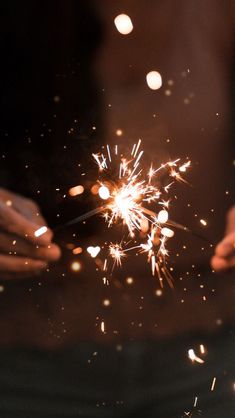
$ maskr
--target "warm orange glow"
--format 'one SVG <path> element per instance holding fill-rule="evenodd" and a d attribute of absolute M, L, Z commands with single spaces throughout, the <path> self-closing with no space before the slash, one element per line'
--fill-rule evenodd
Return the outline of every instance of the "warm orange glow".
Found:
<path fill-rule="evenodd" d="M 74 255 L 80 254 L 84 251 L 83 250 L 81 247 L 77 247 L 75 248 L 74 248 L 72 252 L 73 252 Z"/>
<path fill-rule="evenodd" d="M 71 267 L 72 271 L 77 272 L 79 272 L 81 270 L 81 266 L 82 267 L 80 262 L 76 261 L 74 261 L 73 263 L 72 261 Z"/>
<path fill-rule="evenodd" d="M 72 197 L 74 197 L 83 193 L 84 191 L 84 187 L 82 185 L 78 185 L 78 186 L 73 187 L 69 189 L 69 195 Z"/>

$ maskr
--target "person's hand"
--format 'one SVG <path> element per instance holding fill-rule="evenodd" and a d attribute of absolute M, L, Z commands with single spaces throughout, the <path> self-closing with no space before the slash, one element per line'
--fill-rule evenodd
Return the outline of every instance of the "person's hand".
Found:
<path fill-rule="evenodd" d="M 223 240 L 219 243 L 215 249 L 215 254 L 211 260 L 211 266 L 216 272 L 220 272 L 232 269 L 235 269 L 235 206 L 229 210 L 227 217 L 227 223 L 225 236 Z"/>
<path fill-rule="evenodd" d="M 29 277 L 39 273 L 47 268 L 49 262 L 56 261 L 60 256 L 60 250 L 58 246 L 52 242 L 52 232 L 48 229 L 44 234 L 39 237 L 35 237 L 35 232 L 40 226 L 47 225 L 44 220 L 36 203 L 28 199 L 4 189 L 0 189 L 0 279 L 13 279 Z"/>

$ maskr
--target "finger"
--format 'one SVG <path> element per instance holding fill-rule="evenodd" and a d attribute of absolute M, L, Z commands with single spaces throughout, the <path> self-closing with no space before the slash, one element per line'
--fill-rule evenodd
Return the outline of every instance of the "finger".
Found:
<path fill-rule="evenodd" d="M 226 258 L 215 256 L 211 258 L 211 267 L 217 272 L 221 272 L 235 268 L 235 256 L 234 256 L 230 258 Z"/>
<path fill-rule="evenodd" d="M 12 208 L 7 206 L 4 202 L 0 201 L 0 225 L 3 229 L 16 234 L 19 236 L 39 245 L 47 245 L 51 243 L 53 232 L 49 229 L 42 235 L 38 237 L 34 236 L 36 229 L 37 231 L 39 225 L 32 222 L 27 219 L 22 215 Z"/>
<path fill-rule="evenodd" d="M 233 231 L 233 232 L 227 235 L 217 246 L 215 250 L 216 255 L 219 257 L 226 257 L 231 256 L 234 252 L 235 254 L 235 231 Z"/>
<path fill-rule="evenodd" d="M 39 260 L 33 260 L 35 259 L 21 257 L 10 255 L 5 255 L 1 254 L 0 257 L 0 272 L 14 272 L 18 273 L 25 272 L 30 272 L 41 271 L 47 268 L 47 263 L 43 261 Z"/>
<path fill-rule="evenodd" d="M 227 234 L 235 230 L 235 206 L 231 207 L 227 214 L 227 221 L 226 232 Z"/>
<path fill-rule="evenodd" d="M 37 247 L 31 247 L 30 252 L 30 257 L 37 259 L 46 261 L 51 262 L 57 261 L 60 257 L 61 255 L 61 251 L 59 247 L 55 244 L 51 244 L 46 247 L 41 247 L 35 246 Z M 25 253 L 21 255 L 27 255 Z"/>
<path fill-rule="evenodd" d="M 27 241 L 25 239 L 21 238 L 9 233 L 5 233 L 0 230 L 0 251 L 7 254 L 12 253 L 15 255 L 27 256 L 26 257 L 39 259 L 50 262 L 55 261 L 59 259 L 61 254 L 60 248 L 55 244 L 50 244 L 46 246 L 41 247 L 37 245 Z"/>
<path fill-rule="evenodd" d="M 4 189 L 0 189 L 0 199 L 5 202 L 5 204 L 9 207 L 11 207 L 16 210 L 34 223 L 40 225 L 46 225 L 46 222 L 44 218 L 40 212 L 39 206 L 37 204 L 34 200 L 24 197 L 16 193 L 11 192 L 8 190 Z"/>
<path fill-rule="evenodd" d="M 39 207 L 33 200 L 19 196 L 17 196 L 15 200 L 14 198 L 13 204 L 13 208 L 14 208 L 28 219 L 34 223 L 38 225 L 46 225 L 46 222 L 40 211 Z"/>
<path fill-rule="evenodd" d="M 22 215 L 28 220 L 34 224 L 40 226 L 48 225 L 47 224 L 44 218 L 40 212 L 39 206 L 32 199 L 26 198 L 18 194 L 11 192 L 8 190 L 0 188 L 0 201 L 4 202 L 7 207 L 11 207 L 14 211 L 15 210 Z M 53 235 L 51 230 L 47 228 L 47 233 L 42 234 L 44 235 L 43 239 L 40 239 L 40 243 L 45 240 L 51 236 L 51 240 Z M 38 230 L 38 228 L 35 229 Z"/>

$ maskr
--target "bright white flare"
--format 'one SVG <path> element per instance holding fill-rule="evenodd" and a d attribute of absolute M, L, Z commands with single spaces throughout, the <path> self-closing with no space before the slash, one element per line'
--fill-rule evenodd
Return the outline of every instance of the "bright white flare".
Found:
<path fill-rule="evenodd" d="M 164 227 L 163 229 L 162 227 L 161 233 L 162 235 L 168 238 L 172 238 L 174 235 L 174 231 L 169 228 Z"/>
<path fill-rule="evenodd" d="M 116 243 L 117 244 L 112 244 L 112 242 L 109 246 L 109 251 L 110 255 L 114 260 L 114 264 L 121 266 L 121 259 L 126 256 L 124 251 L 122 249 L 121 245 Z"/>
<path fill-rule="evenodd" d="M 133 28 L 133 25 L 131 19 L 128 15 L 124 14 L 121 14 L 115 17 L 114 21 L 116 28 L 121 34 L 126 35 L 132 32 Z"/>
<path fill-rule="evenodd" d="M 92 256 L 90 257 L 95 258 L 99 253 L 101 249 L 99 246 L 93 247 L 94 246 L 90 246 L 87 248 L 87 252 Z"/>
<path fill-rule="evenodd" d="M 110 193 L 108 188 L 105 186 L 101 186 L 98 191 L 98 193 L 101 199 L 106 200 L 110 197 Z"/>
<path fill-rule="evenodd" d="M 39 237 L 45 233 L 47 232 L 48 228 L 45 226 L 40 227 L 39 229 L 34 232 L 35 237 Z"/>
<path fill-rule="evenodd" d="M 162 78 L 160 73 L 156 71 L 151 71 L 146 75 L 146 79 L 148 87 L 153 90 L 157 90 L 161 88 L 162 84 Z"/>
<path fill-rule="evenodd" d="M 204 363 L 204 360 L 198 357 L 195 353 L 194 349 L 189 349 L 188 352 L 188 356 L 191 361 L 194 362 L 194 361 L 199 363 L 202 364 Z"/>
<path fill-rule="evenodd" d="M 157 219 L 159 223 L 163 224 L 167 222 L 168 220 L 168 211 L 167 211 L 164 209 L 162 210 L 158 213 Z"/>
<path fill-rule="evenodd" d="M 107 145 L 105 152 L 92 155 L 98 167 L 99 171 L 99 177 L 97 181 L 100 185 L 98 191 L 99 195 L 102 199 L 107 200 L 106 204 L 102 207 L 103 216 L 109 227 L 115 224 L 121 224 L 128 235 L 123 237 L 119 243 L 111 243 L 109 246 L 109 254 L 114 261 L 114 265 L 121 265 L 123 257 L 126 257 L 128 252 L 133 251 L 146 254 L 148 262 L 151 264 L 151 270 L 153 275 L 157 274 L 162 285 L 163 276 L 172 288 L 172 279 L 167 267 L 167 258 L 169 254 L 166 246 L 168 239 L 173 237 L 174 231 L 168 227 L 171 223 L 168 219 L 168 212 L 170 199 L 168 197 L 169 190 L 172 184 L 176 181 L 185 181 L 179 173 L 179 168 L 183 168 L 182 172 L 188 169 L 190 162 L 182 164 L 179 159 L 162 164 L 155 169 L 151 164 L 150 169 L 146 170 L 140 162 L 144 152 L 141 148 L 141 139 L 139 139 L 129 154 L 119 154 L 119 147 L 115 145 L 113 155 L 111 148 Z M 160 181 L 159 174 L 161 172 L 168 177 L 169 183 L 163 186 Z M 115 170 L 113 170 L 113 165 L 117 164 Z M 143 243 L 139 240 L 145 239 Z"/>

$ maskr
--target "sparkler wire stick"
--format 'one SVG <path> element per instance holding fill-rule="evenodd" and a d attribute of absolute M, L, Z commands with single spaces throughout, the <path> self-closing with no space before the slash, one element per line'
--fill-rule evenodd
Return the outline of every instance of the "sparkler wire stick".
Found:
<path fill-rule="evenodd" d="M 106 209 L 106 206 L 102 206 L 95 209 L 89 211 L 67 222 L 63 224 L 57 226 L 52 230 L 56 232 L 59 230 L 64 229 L 69 226 L 82 222 L 93 216 L 94 216 L 102 212 Z"/>
<path fill-rule="evenodd" d="M 107 205 L 104 205 L 89 211 L 67 222 L 63 224 L 59 225 L 52 230 L 55 232 L 64 229 L 70 226 L 84 221 L 96 215 L 101 213 L 106 210 L 107 210 Z M 190 234 L 203 240 L 207 242 L 209 242 L 209 240 L 204 236 L 200 234 L 199 234 L 185 226 L 179 223 L 172 221 L 169 220 L 165 223 L 167 224 Z M 144 213 L 150 216 L 155 217 L 158 215 L 155 212 L 150 210 L 146 208 L 142 208 Z"/>

